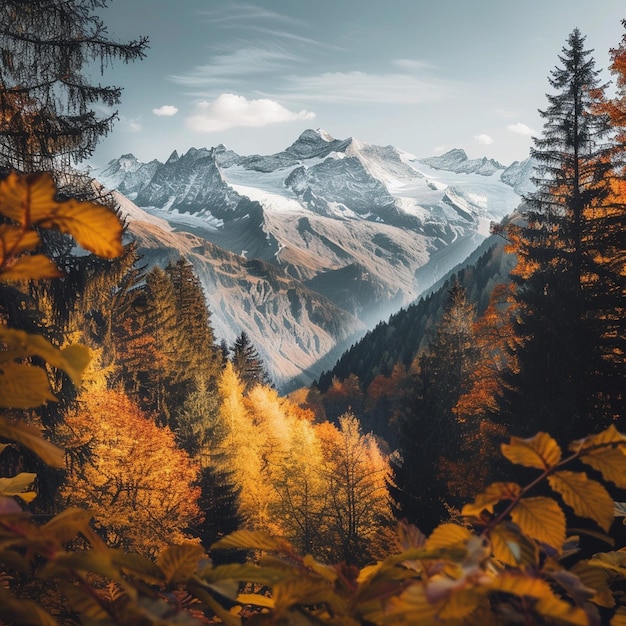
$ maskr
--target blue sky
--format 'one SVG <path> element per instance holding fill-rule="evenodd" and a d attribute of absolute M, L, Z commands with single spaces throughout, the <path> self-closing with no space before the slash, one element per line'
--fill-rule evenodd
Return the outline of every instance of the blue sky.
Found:
<path fill-rule="evenodd" d="M 547 79 L 570 32 L 578 26 L 600 69 L 609 66 L 609 49 L 618 44 L 624 32 L 621 21 L 626 15 L 624 0 L 395 0 L 265 0 L 253 3 L 222 0 L 113 0 L 100 12 L 113 39 L 126 40 L 147 34 L 151 43 L 145 60 L 127 65 L 116 62 L 99 81 L 124 87 L 119 121 L 111 135 L 101 142 L 92 161 L 96 166 L 129 151 L 141 160 L 166 159 L 173 150 L 185 151 L 190 147 L 210 147 L 223 143 L 240 154 L 271 153 L 286 148 L 305 128 L 321 128 L 340 139 L 352 136 L 370 143 L 395 146 L 421 157 L 439 154 L 454 147 L 463 147 L 471 158 L 488 156 L 507 164 L 527 157 L 532 134 L 541 133 L 542 123 L 537 110 L 546 106 L 545 93 L 551 91 Z"/>

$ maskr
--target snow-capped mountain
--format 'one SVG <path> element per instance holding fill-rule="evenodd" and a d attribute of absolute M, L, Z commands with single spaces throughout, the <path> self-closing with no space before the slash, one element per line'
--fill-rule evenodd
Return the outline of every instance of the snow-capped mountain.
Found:
<path fill-rule="evenodd" d="M 330 368 L 343 350 L 365 331 L 365 325 L 349 313 L 287 275 L 275 265 L 256 259 L 248 259 L 219 247 L 192 233 L 174 230 L 167 221 L 148 213 L 118 192 L 113 192 L 122 214 L 128 224 L 128 231 L 137 242 L 145 263 L 163 267 L 182 255 L 192 264 L 202 284 L 212 312 L 212 324 L 217 338 L 225 339 L 230 346 L 240 331 L 245 330 L 253 340 L 273 379 L 280 386 L 309 385 L 321 371 Z"/>
<path fill-rule="evenodd" d="M 97 177 L 107 187 L 117 189 L 152 216 L 164 219 L 174 231 L 190 233 L 240 257 L 242 267 L 252 258 L 266 262 L 370 326 L 411 301 L 472 252 L 488 233 L 489 221 L 497 221 L 517 208 L 529 169 L 517 162 L 511 170 L 488 158 L 470 161 L 462 150 L 422 161 L 391 146 L 375 146 L 353 138 L 339 140 L 320 130 L 307 130 L 284 151 L 270 155 L 240 156 L 222 145 L 209 149 L 191 149 L 183 155 L 174 152 L 165 163 L 141 163 L 130 154 L 111 161 Z M 220 312 L 213 299 L 216 292 L 208 278 L 204 282 L 217 327 Z M 235 332 L 244 326 L 235 314 L 226 323 Z"/>

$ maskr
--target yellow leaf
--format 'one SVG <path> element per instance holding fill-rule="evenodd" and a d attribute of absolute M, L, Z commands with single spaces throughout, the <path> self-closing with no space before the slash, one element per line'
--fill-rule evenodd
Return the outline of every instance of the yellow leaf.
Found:
<path fill-rule="evenodd" d="M 83 623 L 106 623 L 110 617 L 108 611 L 103 607 L 103 603 L 93 594 L 86 593 L 84 590 L 68 581 L 61 582 L 63 592 L 73 610 L 80 616 Z"/>
<path fill-rule="evenodd" d="M 626 436 L 619 432 L 614 425 L 610 425 L 608 428 L 601 432 L 571 443 L 569 447 L 572 451 L 585 450 L 599 446 L 611 444 L 626 444 Z"/>
<path fill-rule="evenodd" d="M 514 523 L 518 525 L 522 532 L 530 537 L 550 546 L 560 552 L 565 539 L 566 531 L 566 522 L 564 513 L 554 499 L 544 497 L 522 498 L 511 512 L 511 517 Z"/>
<path fill-rule="evenodd" d="M 56 227 L 63 233 L 71 234 L 82 247 L 99 256 L 107 258 L 113 258 L 121 255 L 123 251 L 121 239 L 123 227 L 115 213 L 107 207 L 89 202 L 82 202 L 71 199 L 56 205 L 53 215 L 40 221 L 39 225 L 46 227 Z"/>
<path fill-rule="evenodd" d="M 0 363 L 0 408 L 34 408 L 48 401 L 57 400 L 50 390 L 47 375 L 43 369 L 30 365 L 11 362 Z"/>
<path fill-rule="evenodd" d="M 293 607 L 305 605 L 318 605 L 323 604 L 332 608 L 332 612 L 336 614 L 345 613 L 346 609 L 345 605 L 332 587 L 322 581 L 315 581 L 306 578 L 294 570 L 291 578 L 277 583 L 272 589 L 275 611 L 282 612 Z"/>
<path fill-rule="evenodd" d="M 21 253 L 25 251 L 32 251 L 39 245 L 40 239 L 36 231 L 32 230 L 23 230 L 21 227 L 10 224 L 0 224 L 0 264 L 6 260 L 9 256 L 13 256 Z"/>
<path fill-rule="evenodd" d="M 548 618 L 549 622 L 554 621 L 575 626 L 588 626 L 590 622 L 587 613 L 581 608 L 573 606 L 554 595 L 543 597 L 538 600 L 535 609 L 542 617 Z"/>
<path fill-rule="evenodd" d="M 493 556 L 497 559 L 506 564 L 515 567 L 536 565 L 538 561 L 538 550 L 536 545 L 530 541 L 516 529 L 507 523 L 499 523 L 490 534 L 492 545 Z"/>
<path fill-rule="evenodd" d="M 7 282 L 16 281 L 48 279 L 63 277 L 63 273 L 57 267 L 54 262 L 44 255 L 40 254 L 34 255 L 23 255 L 5 269 L 0 271 L 0 281 Z"/>
<path fill-rule="evenodd" d="M 626 489 L 626 456 L 620 449 L 613 447 L 604 447 L 587 451 L 579 458 L 582 462 L 590 466 L 594 469 L 600 472 L 605 480 L 612 482 L 618 487 L 622 489 Z"/>
<path fill-rule="evenodd" d="M 43 527 L 50 536 L 54 536 L 60 543 L 65 544 L 87 529 L 89 525 L 92 515 L 89 511 L 75 507 L 71 507 L 64 510 L 46 523 Z"/>
<path fill-rule="evenodd" d="M 584 610 L 575 607 L 555 596 L 547 582 L 541 579 L 514 572 L 505 572 L 495 577 L 487 586 L 493 591 L 509 593 L 521 597 L 531 597 L 537 600 L 535 607 L 536 611 L 545 616 L 550 617 L 568 624 L 579 626 L 588 626 L 588 619 Z"/>
<path fill-rule="evenodd" d="M 554 466 L 561 460 L 561 451 L 556 441 L 549 435 L 543 432 L 539 432 L 533 437 L 526 439 L 515 437 L 511 438 L 510 444 L 503 444 L 501 448 L 504 456 L 513 463 L 524 466 L 536 468 L 544 470 Z"/>
<path fill-rule="evenodd" d="M 264 608 L 270 609 L 274 609 L 275 606 L 274 599 L 270 597 L 258 594 L 250 593 L 242 593 L 237 596 L 236 601 L 240 604 L 245 605 L 258 606 Z"/>
<path fill-rule="evenodd" d="M 408 626 L 420 624 L 429 624 L 433 622 L 437 612 L 437 605 L 429 602 L 423 583 L 419 582 L 411 585 L 400 594 L 390 598 L 385 614 L 389 618 L 389 622 L 393 624 L 399 624 Z"/>
<path fill-rule="evenodd" d="M 42 336 L 0 326 L 0 341 L 6 345 L 7 349 L 0 352 L 0 362 L 31 356 L 38 356 L 45 360 L 51 365 L 66 372 L 76 385 L 80 385 L 82 373 L 90 360 L 90 352 L 88 348 L 79 344 L 69 346 L 61 350 L 58 349 Z"/>
<path fill-rule="evenodd" d="M 490 485 L 481 493 L 477 495 L 473 504 L 468 504 L 463 507 L 462 512 L 462 516 L 480 516 L 483 510 L 493 514 L 493 509 L 496 504 L 503 500 L 511 500 L 517 497 L 521 491 L 520 487 L 517 483 L 503 482 L 498 482 Z"/>
<path fill-rule="evenodd" d="M 18 496 L 23 500 L 30 503 L 36 496 L 36 492 L 29 490 L 37 476 L 35 473 L 24 473 L 24 472 L 10 478 L 6 477 L 0 477 L 0 495 L 5 496 Z"/>
<path fill-rule="evenodd" d="M 42 175 L 20 176 L 13 171 L 4 180 L 0 181 L 0 213 L 6 217 L 27 227 L 31 227 L 30 212 L 29 185 L 33 185 L 37 179 L 46 178 L 51 182 L 52 180 L 48 174 Z M 54 184 L 52 183 L 53 191 L 54 189 Z"/>
<path fill-rule="evenodd" d="M 608 531 L 613 521 L 613 500 L 604 487 L 599 483 L 588 478 L 584 472 L 559 471 L 549 476 L 548 480 L 551 487 L 563 497 L 564 502 L 570 506 L 578 516 L 593 519 L 603 530 Z"/>
<path fill-rule="evenodd" d="M 579 577 L 582 583 L 596 592 L 592 599 L 594 603 L 604 607 L 610 608 L 614 606 L 615 602 L 609 586 L 610 574 L 605 568 L 592 565 L 587 561 L 579 561 L 573 565 L 570 569 L 572 573 Z"/>
<path fill-rule="evenodd" d="M 149 558 L 135 552 L 127 552 L 123 550 L 109 550 L 112 557 L 112 562 L 123 571 L 123 573 L 132 575 L 134 578 L 150 584 L 163 584 L 163 574 L 160 568 Z"/>
<path fill-rule="evenodd" d="M 435 528 L 427 540 L 425 546 L 427 550 L 436 550 L 442 548 L 447 548 L 459 543 L 465 543 L 473 534 L 466 528 L 457 524 L 445 523 Z"/>
<path fill-rule="evenodd" d="M 52 177 L 46 173 L 21 176 L 11 173 L 0 185 L 0 212 L 10 219 L 18 222 L 26 227 L 37 225 L 49 228 L 56 227 L 62 232 L 71 234 L 82 247 L 98 255 L 109 258 L 121 255 L 122 250 L 121 236 L 122 226 L 115 213 L 106 207 L 89 202 L 82 202 L 72 199 L 62 202 L 56 202 L 56 188 Z"/>
<path fill-rule="evenodd" d="M 228 535 L 212 545 L 210 549 L 229 549 L 233 548 L 271 551 L 278 552 L 294 552 L 293 547 L 285 540 L 274 537 L 265 532 L 259 531 L 238 530 Z"/>
<path fill-rule="evenodd" d="M 53 467 L 62 468 L 65 466 L 65 456 L 63 450 L 42 438 L 39 432 L 33 428 L 20 421 L 12 421 L 0 415 L 0 436 L 15 441 L 27 447 L 35 453 L 47 464 Z"/>
<path fill-rule="evenodd" d="M 191 577 L 198 568 L 199 561 L 205 556 L 205 552 L 201 545 L 188 543 L 169 547 L 160 553 L 157 559 L 157 564 L 163 573 L 167 582 L 174 583 L 185 582 Z"/>

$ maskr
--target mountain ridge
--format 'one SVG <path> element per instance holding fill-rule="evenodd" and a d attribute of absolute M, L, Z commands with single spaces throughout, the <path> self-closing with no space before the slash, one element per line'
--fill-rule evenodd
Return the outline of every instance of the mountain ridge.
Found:
<path fill-rule="evenodd" d="M 469 160 L 463 151 L 421 160 L 392 146 L 375 146 L 354 138 L 336 139 L 324 131 L 308 129 L 283 151 L 269 155 L 240 156 L 222 144 L 212 148 L 192 148 L 183 154 L 173 151 L 166 162 L 140 163 L 131 153 L 110 161 L 97 178 L 107 187 L 117 189 L 151 216 L 165 220 L 174 232 L 189 233 L 247 260 L 256 259 L 274 266 L 307 289 L 313 290 L 369 328 L 411 302 L 453 266 L 462 261 L 488 234 L 490 221 L 499 221 L 518 206 L 521 197 L 517 190 L 528 184 L 529 169 L 525 161 L 507 168 L 488 159 Z M 228 316 L 228 333 L 234 332 L 239 320 L 217 310 L 215 317 Z M 275 320 L 273 333 L 279 333 L 280 320 Z M 210 309 L 216 308 L 208 295 Z M 253 336 L 250 324 L 245 328 Z"/>

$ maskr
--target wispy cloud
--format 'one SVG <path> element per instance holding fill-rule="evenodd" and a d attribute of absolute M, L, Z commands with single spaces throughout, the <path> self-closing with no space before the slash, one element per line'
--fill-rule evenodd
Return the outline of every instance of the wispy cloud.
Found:
<path fill-rule="evenodd" d="M 398 59 L 393 59 L 392 64 L 405 70 L 414 71 L 418 71 L 430 69 L 434 67 L 430 62 L 418 59 L 409 59 L 402 58 Z"/>
<path fill-rule="evenodd" d="M 126 116 L 120 114 L 119 117 L 118 123 L 116 126 L 119 130 L 130 133 L 137 133 L 142 131 L 141 118 L 130 118 Z"/>
<path fill-rule="evenodd" d="M 299 57 L 278 47 L 246 47 L 227 54 L 214 55 L 207 64 L 197 66 L 185 73 L 171 76 L 168 78 L 179 84 L 189 87 L 208 87 L 217 83 L 223 84 L 225 79 L 235 77 L 250 76 L 282 70 L 294 63 L 300 61 Z"/>
<path fill-rule="evenodd" d="M 494 143 L 494 139 L 490 136 L 486 134 L 478 134 L 480 135 L 475 135 L 474 139 L 479 143 L 483 145 L 490 145 Z"/>
<path fill-rule="evenodd" d="M 519 135 L 529 136 L 535 136 L 539 133 L 525 124 L 521 123 L 517 123 L 515 124 L 511 124 L 507 125 L 506 129 Z"/>
<path fill-rule="evenodd" d="M 194 131 L 207 133 L 222 131 L 235 127 L 259 127 L 279 123 L 301 120 L 313 119 L 316 115 L 312 112 L 303 110 L 296 112 L 290 111 L 277 102 L 267 99 L 249 100 L 242 96 L 231 94 L 222 94 L 212 102 L 201 102 L 197 104 L 195 113 L 187 118 L 187 125 Z"/>
<path fill-rule="evenodd" d="M 153 114 L 157 116 L 161 116 L 170 117 L 176 115 L 178 112 L 178 108 L 174 106 L 170 105 L 164 105 L 157 108 L 152 109 Z"/>
<path fill-rule="evenodd" d="M 212 10 L 203 10 L 200 14 L 205 17 L 213 24 L 218 24 L 227 25 L 232 24 L 239 28 L 247 23 L 257 24 L 261 21 L 268 21 L 294 25 L 304 23 L 302 20 L 265 8 L 248 3 L 227 3 Z"/>
<path fill-rule="evenodd" d="M 349 72 L 328 72 L 312 76 L 291 76 L 285 89 L 281 95 L 285 98 L 302 101 L 322 101 L 336 103 L 375 103 L 398 104 L 416 104 L 440 100 L 450 97 L 454 92 L 454 88 L 451 84 L 435 79 L 421 79 L 405 74 L 376 74 L 359 71 Z"/>

